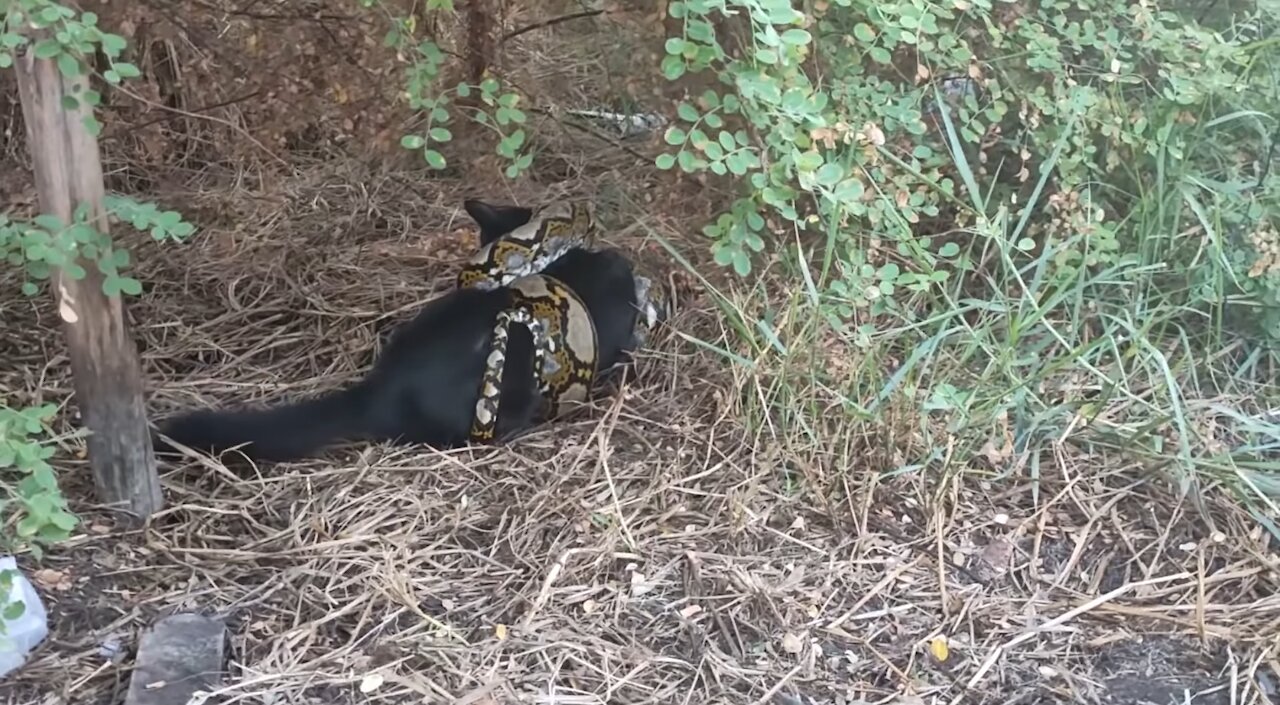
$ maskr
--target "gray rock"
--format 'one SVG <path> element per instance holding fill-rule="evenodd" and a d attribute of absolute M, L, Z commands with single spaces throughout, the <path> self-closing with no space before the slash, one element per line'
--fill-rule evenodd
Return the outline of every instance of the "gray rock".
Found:
<path fill-rule="evenodd" d="M 125 705 L 186 705 L 196 691 L 212 691 L 221 683 L 225 640 L 225 626 L 220 620 L 195 614 L 176 614 L 161 620 L 142 635 Z"/>

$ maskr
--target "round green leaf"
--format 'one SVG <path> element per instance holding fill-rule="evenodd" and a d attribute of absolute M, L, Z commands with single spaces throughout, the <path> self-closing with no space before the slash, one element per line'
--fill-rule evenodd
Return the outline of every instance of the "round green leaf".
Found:
<path fill-rule="evenodd" d="M 12 622 L 16 621 L 24 615 L 26 611 L 26 606 L 24 602 L 20 600 L 16 600 L 8 603 L 0 614 L 6 620 Z"/>
<path fill-rule="evenodd" d="M 430 149 L 426 149 L 423 153 L 425 161 L 431 168 L 438 169 L 443 169 L 446 165 L 446 161 L 443 155 L 438 151 Z"/>
<path fill-rule="evenodd" d="M 853 29 L 853 34 L 856 39 L 862 42 L 872 42 L 875 38 L 875 34 L 871 27 L 864 23 L 857 23 Z"/>
<path fill-rule="evenodd" d="M 863 184 L 857 178 L 851 178 L 840 182 L 834 190 L 834 195 L 836 199 L 842 202 L 850 202 L 859 200 L 863 195 L 865 191 Z"/>
<path fill-rule="evenodd" d="M 61 74 L 65 77 L 70 78 L 74 78 L 80 75 L 80 63 L 74 56 L 68 53 L 63 53 L 58 55 L 57 60 L 57 66 Z"/>
<path fill-rule="evenodd" d="M 406 149 L 413 150 L 422 148 L 425 144 L 425 139 L 419 135 L 410 134 L 403 136 L 400 142 L 401 146 Z"/>
<path fill-rule="evenodd" d="M 795 157 L 796 167 L 803 171 L 812 171 L 818 169 L 823 163 L 823 157 L 818 153 L 813 151 L 800 153 Z"/>
<path fill-rule="evenodd" d="M 687 69 L 683 59 L 679 56 L 671 55 L 667 55 L 663 60 L 661 64 L 662 74 L 669 80 L 675 80 L 683 76 Z"/>
<path fill-rule="evenodd" d="M 676 158 L 674 155 L 665 153 L 658 156 L 655 160 L 655 164 L 659 170 L 669 170 L 675 166 L 676 162 Z"/>
<path fill-rule="evenodd" d="M 806 30 L 797 28 L 793 28 L 785 31 L 781 36 L 783 42 L 793 46 L 801 46 L 809 44 L 812 39 L 811 34 Z"/>
<path fill-rule="evenodd" d="M 845 174 L 844 169 L 841 165 L 832 163 L 825 163 L 816 171 L 816 179 L 819 184 L 825 187 L 830 187 L 834 185 L 844 178 Z"/>
<path fill-rule="evenodd" d="M 665 141 L 669 144 L 675 146 L 683 144 L 687 140 L 687 135 L 684 130 L 675 126 L 671 126 L 666 132 L 664 136 Z"/>
<path fill-rule="evenodd" d="M 108 55 L 113 56 L 117 55 L 125 49 L 127 45 L 126 40 L 121 36 L 109 33 L 103 33 L 100 38 L 101 45 L 103 49 Z"/>
<path fill-rule="evenodd" d="M 50 59 L 62 52 L 62 46 L 56 40 L 50 39 L 45 39 L 38 42 L 35 47 L 34 52 L 37 59 Z"/>
<path fill-rule="evenodd" d="M 118 279 L 120 291 L 124 294 L 132 296 L 139 296 L 142 292 L 142 286 L 140 281 L 129 277 L 122 277 Z"/>

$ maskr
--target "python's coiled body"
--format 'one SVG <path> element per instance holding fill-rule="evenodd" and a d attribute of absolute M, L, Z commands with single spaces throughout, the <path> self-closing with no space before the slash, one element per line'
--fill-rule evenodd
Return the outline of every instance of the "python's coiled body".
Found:
<path fill-rule="evenodd" d="M 586 400 L 594 381 L 599 351 L 595 327 L 584 301 L 565 284 L 540 272 L 572 248 L 590 246 L 597 237 L 592 209 L 586 203 L 554 203 L 535 214 L 529 222 L 485 245 L 464 266 L 457 278 L 457 286 L 491 289 L 507 285 L 512 291 L 512 303 L 496 317 L 470 435 L 473 442 L 489 442 L 495 439 L 503 375 L 512 323 L 525 326 L 532 336 L 537 387 L 544 400 L 543 410 L 547 418 L 555 417 Z M 636 276 L 636 301 L 640 309 L 633 341 L 642 345 L 653 327 L 665 317 L 665 300 L 647 277 Z"/>

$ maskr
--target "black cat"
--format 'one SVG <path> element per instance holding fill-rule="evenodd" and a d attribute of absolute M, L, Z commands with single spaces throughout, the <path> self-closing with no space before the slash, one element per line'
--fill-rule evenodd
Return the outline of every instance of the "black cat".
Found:
<path fill-rule="evenodd" d="M 511 290 L 503 287 L 491 290 L 457 289 L 429 303 L 411 320 L 394 332 L 368 374 L 354 385 L 313 398 L 265 409 L 201 410 L 174 417 L 160 424 L 160 433 L 194 450 L 216 453 L 233 448 L 255 460 L 275 462 L 308 458 L 330 444 L 353 441 L 424 444 L 443 449 L 467 444 L 496 315 L 510 304 Z M 542 272 L 563 282 L 584 300 L 596 329 L 598 342 L 597 377 L 624 360 L 633 347 L 637 313 L 635 272 L 630 261 L 619 251 L 572 249 Z M 534 381 L 532 339 L 524 326 L 511 326 L 497 429 L 498 440 L 506 440 L 539 422 L 540 397 Z M 533 210 L 514 206 L 497 206 L 471 201 L 467 210 L 480 227 L 482 246 L 530 221 Z M 157 451 L 172 451 L 173 447 L 157 436 L 154 441 Z"/>

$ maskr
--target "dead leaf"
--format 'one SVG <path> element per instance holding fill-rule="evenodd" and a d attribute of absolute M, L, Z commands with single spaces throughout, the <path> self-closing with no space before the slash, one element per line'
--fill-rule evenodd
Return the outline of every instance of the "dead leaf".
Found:
<path fill-rule="evenodd" d="M 33 578 L 36 584 L 48 590 L 66 591 L 71 589 L 72 582 L 69 576 L 65 572 L 47 568 L 34 571 Z"/>
<path fill-rule="evenodd" d="M 631 586 L 631 595 L 637 597 L 654 590 L 654 585 L 646 581 L 645 576 L 638 571 L 633 571 L 630 578 Z"/>
<path fill-rule="evenodd" d="M 494 626 L 494 631 L 496 638 L 500 641 L 505 641 L 508 636 L 508 627 L 504 624 L 500 623 Z"/>
<path fill-rule="evenodd" d="M 696 604 L 691 604 L 682 609 L 680 613 L 682 617 L 687 619 L 699 614 L 702 610 L 701 606 Z"/>
<path fill-rule="evenodd" d="M 372 673 L 364 675 L 359 685 L 359 690 L 365 694 L 369 694 L 378 689 L 384 683 L 384 677 L 379 673 Z"/>
<path fill-rule="evenodd" d="M 876 146 L 881 146 L 885 144 L 886 140 L 885 134 L 879 126 L 874 123 L 867 122 L 858 133 L 858 137 L 864 141 Z"/>
<path fill-rule="evenodd" d="M 66 288 L 63 284 L 59 283 L 59 312 L 62 319 L 68 323 L 74 323 L 78 322 L 78 315 L 74 309 L 75 299 Z"/>
<path fill-rule="evenodd" d="M 946 637 L 940 636 L 931 640 L 929 644 L 929 652 L 938 663 L 944 663 L 949 659 L 950 651 Z"/>
<path fill-rule="evenodd" d="M 791 654 L 799 654 L 803 649 L 804 643 L 801 637 L 795 633 L 787 632 L 782 639 L 781 644 L 784 651 Z"/>

